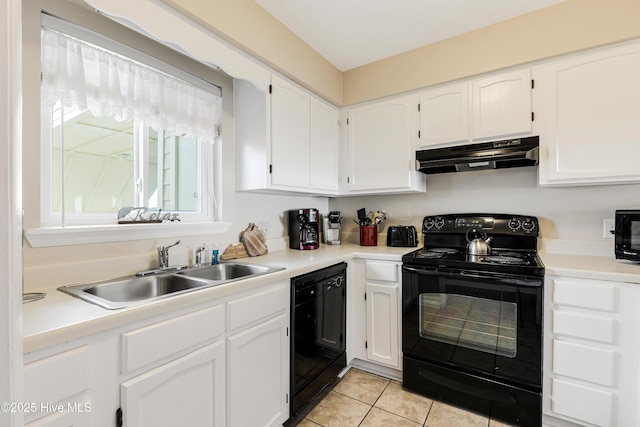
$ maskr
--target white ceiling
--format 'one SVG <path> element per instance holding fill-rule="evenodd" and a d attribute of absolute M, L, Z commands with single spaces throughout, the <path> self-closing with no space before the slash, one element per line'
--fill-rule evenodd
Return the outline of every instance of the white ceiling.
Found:
<path fill-rule="evenodd" d="M 347 70 L 486 26 L 559 3 L 566 0 L 254 0 L 262 7 L 341 71 Z"/>

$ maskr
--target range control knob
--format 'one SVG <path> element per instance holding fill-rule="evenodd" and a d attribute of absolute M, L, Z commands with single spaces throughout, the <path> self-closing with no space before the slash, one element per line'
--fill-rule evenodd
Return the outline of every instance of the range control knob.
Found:
<path fill-rule="evenodd" d="M 435 224 L 435 220 L 434 217 L 428 217 L 424 219 L 423 227 L 428 230 L 429 230 L 433 228 Z"/>
<path fill-rule="evenodd" d="M 536 225 L 535 221 L 531 218 L 525 218 L 521 223 L 523 230 L 527 232 L 528 233 L 534 231 L 536 227 Z"/>
<path fill-rule="evenodd" d="M 440 217 L 436 217 L 435 222 L 435 226 L 437 229 L 441 229 L 444 226 L 445 222 L 444 218 Z"/>
<path fill-rule="evenodd" d="M 344 277 L 342 276 L 337 276 L 335 279 L 335 286 L 338 287 L 342 286 L 342 285 L 344 281 Z"/>
<path fill-rule="evenodd" d="M 520 222 L 517 218 L 512 218 L 514 219 L 509 220 L 508 225 L 509 229 L 513 230 L 514 231 L 520 228 L 521 223 Z"/>

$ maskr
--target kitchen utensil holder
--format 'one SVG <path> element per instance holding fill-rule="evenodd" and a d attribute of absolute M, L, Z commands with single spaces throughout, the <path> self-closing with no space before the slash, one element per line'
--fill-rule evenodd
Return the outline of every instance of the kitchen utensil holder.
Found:
<path fill-rule="evenodd" d="M 360 246 L 377 246 L 378 229 L 378 225 L 362 225 L 359 227 L 360 231 Z"/>

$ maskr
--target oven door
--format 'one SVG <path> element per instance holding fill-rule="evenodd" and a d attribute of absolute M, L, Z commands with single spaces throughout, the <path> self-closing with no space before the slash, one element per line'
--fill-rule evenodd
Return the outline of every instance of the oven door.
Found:
<path fill-rule="evenodd" d="M 403 304 L 402 327 L 403 356 L 476 376 L 530 390 L 540 390 L 542 378 L 541 368 L 542 300 L 542 278 L 517 277 L 458 270 L 446 270 L 405 265 L 403 267 L 402 290 Z"/>

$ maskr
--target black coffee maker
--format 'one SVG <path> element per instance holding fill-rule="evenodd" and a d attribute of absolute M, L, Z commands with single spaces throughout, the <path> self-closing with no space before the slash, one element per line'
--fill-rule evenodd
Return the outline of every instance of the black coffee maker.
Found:
<path fill-rule="evenodd" d="M 317 209 L 311 208 L 306 209 L 297 209 L 288 211 L 289 230 L 289 247 L 293 249 L 304 250 L 310 250 L 319 248 L 319 214 Z"/>

